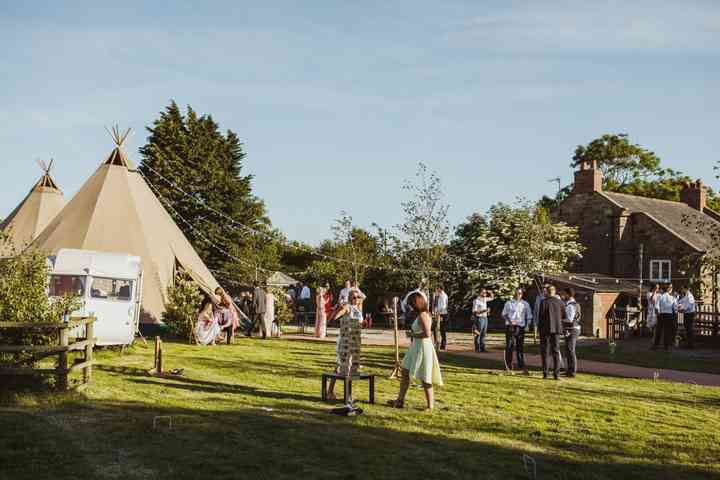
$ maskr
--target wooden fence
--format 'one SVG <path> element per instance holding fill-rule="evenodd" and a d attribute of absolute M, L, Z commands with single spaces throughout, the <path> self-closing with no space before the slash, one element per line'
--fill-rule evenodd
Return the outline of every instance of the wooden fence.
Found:
<path fill-rule="evenodd" d="M 643 310 L 641 316 L 636 309 L 612 309 L 608 315 L 608 338 L 612 340 L 621 340 L 628 337 L 632 332 L 644 327 L 647 325 L 647 310 Z M 711 305 L 697 304 L 694 326 L 695 338 L 716 338 L 720 337 L 720 312 Z M 683 315 L 681 313 L 676 316 L 679 336 L 684 336 L 685 332 Z M 642 322 L 638 321 L 642 318 Z"/>
<path fill-rule="evenodd" d="M 698 305 L 695 320 L 695 335 L 701 337 L 718 337 L 720 334 L 720 313 L 710 305 Z M 679 318 L 679 322 L 682 323 L 682 318 Z"/>
<path fill-rule="evenodd" d="M 85 388 L 92 379 L 93 349 L 95 344 L 94 329 L 95 316 L 86 318 L 74 318 L 64 323 L 42 323 L 0 322 L 0 330 L 7 329 L 22 330 L 28 332 L 44 331 L 57 332 L 57 345 L 0 345 L 0 353 L 20 354 L 25 353 L 31 354 L 30 362 L 34 363 L 48 357 L 57 356 L 56 368 L 46 368 L 21 366 L 29 361 L 22 360 L 12 366 L 0 367 L 0 375 L 19 376 L 30 376 L 47 375 L 56 377 L 58 389 L 62 390 L 75 389 L 80 390 Z M 70 335 L 72 330 L 85 325 L 85 338 L 76 338 L 70 344 Z M 74 385 L 70 383 L 70 375 L 75 372 L 82 372 L 82 381 Z M 71 352 L 79 352 L 83 355 L 74 362 L 70 363 L 70 356 Z"/>

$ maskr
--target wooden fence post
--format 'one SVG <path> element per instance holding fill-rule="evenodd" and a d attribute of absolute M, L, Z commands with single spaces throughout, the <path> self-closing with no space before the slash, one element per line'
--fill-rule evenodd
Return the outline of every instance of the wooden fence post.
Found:
<path fill-rule="evenodd" d="M 85 361 L 87 364 L 83 371 L 84 383 L 87 384 L 91 381 L 92 375 L 92 364 L 93 358 L 94 340 L 95 342 L 94 333 L 94 316 L 86 326 L 86 341 L 88 342 L 85 348 Z"/>
<path fill-rule="evenodd" d="M 163 372 L 162 346 L 162 341 L 160 337 L 156 335 L 155 352 L 156 356 L 155 357 L 155 361 L 156 363 L 155 368 L 157 373 L 162 374 Z"/>
<path fill-rule="evenodd" d="M 58 356 L 57 373 L 57 382 L 59 390 L 67 390 L 68 386 L 68 352 L 67 349 L 60 352 Z M 59 328 L 59 346 L 65 348 L 69 347 L 69 332 L 67 327 L 63 326 Z"/>

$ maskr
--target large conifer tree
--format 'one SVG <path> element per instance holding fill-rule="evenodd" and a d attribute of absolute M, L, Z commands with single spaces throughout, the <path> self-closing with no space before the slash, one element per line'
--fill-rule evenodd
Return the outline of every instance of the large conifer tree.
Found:
<path fill-rule="evenodd" d="M 279 257 L 278 244 L 261 235 L 255 235 L 243 228 L 232 224 L 228 217 L 246 226 L 273 236 L 278 234 L 272 230 L 263 202 L 252 194 L 252 176 L 241 174 L 245 153 L 237 135 L 229 129 L 224 135 L 210 115 L 198 115 L 189 105 L 185 116 L 173 100 L 149 129 L 148 143 L 140 149 L 142 160 L 139 170 L 172 208 L 167 209 L 208 266 L 215 271 L 219 281 L 229 287 L 250 283 L 258 277 L 261 281 L 266 271 L 278 268 Z M 234 259 L 221 251 L 222 250 L 241 260 Z M 216 245 L 210 245 L 203 236 Z M 188 198 L 180 189 L 193 197 Z M 193 226 L 187 225 L 183 219 Z"/>

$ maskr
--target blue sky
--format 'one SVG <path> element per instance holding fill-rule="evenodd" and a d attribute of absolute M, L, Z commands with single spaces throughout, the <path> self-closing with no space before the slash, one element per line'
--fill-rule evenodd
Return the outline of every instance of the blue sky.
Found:
<path fill-rule="evenodd" d="M 10 212 L 40 174 L 34 159 L 56 158 L 55 178 L 70 197 L 114 146 L 103 128 L 117 122 L 136 131 L 126 144 L 130 156 L 139 161 L 137 149 L 146 139 L 145 129 L 171 99 L 214 116 L 223 128 L 235 130 L 246 144 L 247 171 L 255 175 L 254 189 L 266 202 L 272 221 L 292 239 L 314 242 L 330 235 L 329 224 L 345 209 L 364 227 L 374 222 L 389 226 L 401 221 L 402 179 L 412 177 L 419 160 L 441 173 L 453 224 L 499 201 L 511 201 L 520 194 L 533 199 L 556 189 L 547 179 L 558 176 L 568 183 L 572 174 L 569 165 L 574 147 L 608 132 L 629 132 L 632 140 L 656 151 L 666 164 L 717 186 L 711 167 L 720 159 L 720 1 L 546 1 L 452 1 L 144 2 L 58 2 L 0 0 L 0 61 L 0 147 L 0 216 Z"/>

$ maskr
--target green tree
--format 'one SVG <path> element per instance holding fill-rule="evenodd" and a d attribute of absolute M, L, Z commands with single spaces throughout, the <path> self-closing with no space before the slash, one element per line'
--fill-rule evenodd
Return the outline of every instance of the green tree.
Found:
<path fill-rule="evenodd" d="M 466 222 L 457 227 L 455 237 L 449 249 L 452 257 L 458 259 L 454 267 L 458 273 L 454 277 L 454 289 L 464 292 L 465 301 L 480 287 L 490 288 L 500 296 L 510 296 L 514 288 L 531 284 L 537 273 L 557 273 L 565 271 L 571 261 L 579 257 L 583 249 L 578 240 L 577 229 L 562 223 L 553 223 L 545 209 L 529 202 L 519 202 L 515 207 L 501 203 L 491 207 L 486 215 L 472 214 Z"/>
<path fill-rule="evenodd" d="M 306 278 L 313 285 L 323 284 L 327 282 L 336 286 L 343 284 L 347 280 L 355 280 L 362 284 L 370 267 L 375 264 L 378 253 L 378 243 L 376 238 L 368 231 L 355 225 L 351 216 L 347 212 L 342 211 L 339 218 L 335 220 L 331 227 L 333 238 L 322 242 L 316 250 L 327 258 L 307 252 L 306 256 L 313 259 L 307 264 L 308 272 Z"/>
<path fill-rule="evenodd" d="M 279 242 L 280 234 L 272 228 L 263 203 L 252 193 L 252 175 L 243 175 L 242 170 L 246 154 L 238 136 L 230 130 L 223 134 L 211 115 L 198 115 L 189 105 L 185 116 L 173 100 L 148 129 L 149 135 L 147 142 L 140 150 L 142 161 L 139 169 L 161 196 L 171 206 L 168 210 L 208 266 L 216 272 L 221 283 L 236 284 L 248 284 L 267 270 L 276 269 L 279 265 L 280 247 Z"/>
<path fill-rule="evenodd" d="M 418 273 L 411 275 L 416 277 L 414 283 L 422 279 L 442 280 L 436 272 L 443 257 L 449 239 L 450 229 L 448 218 L 449 205 L 444 202 L 444 196 L 441 179 L 436 172 L 430 172 L 425 164 L 419 163 L 415 182 L 406 179 L 402 189 L 412 196 L 401 204 L 404 215 L 404 222 L 398 226 L 404 247 L 400 262 L 405 263 L 409 262 Z"/>
<path fill-rule="evenodd" d="M 604 174 L 604 187 L 609 190 L 616 191 L 641 180 L 655 177 L 665 173 L 660 164 L 660 160 L 655 153 L 635 144 L 631 143 L 627 134 L 605 134 L 586 145 L 577 147 L 574 154 L 572 166 L 577 167 L 584 163 L 591 165 L 594 161 Z"/>
<path fill-rule="evenodd" d="M 571 166 L 576 168 L 585 162 L 588 166 L 595 163 L 604 175 L 603 190 L 665 200 L 679 201 L 681 191 L 685 183 L 692 179 L 681 172 L 662 166 L 660 158 L 653 152 L 637 144 L 632 143 L 627 134 L 605 134 L 585 145 L 581 145 L 576 148 Z M 552 212 L 572 191 L 572 184 L 561 189 L 555 197 L 542 197 L 541 204 Z M 720 209 L 720 195 L 708 188 L 708 206 L 715 210 Z"/>

